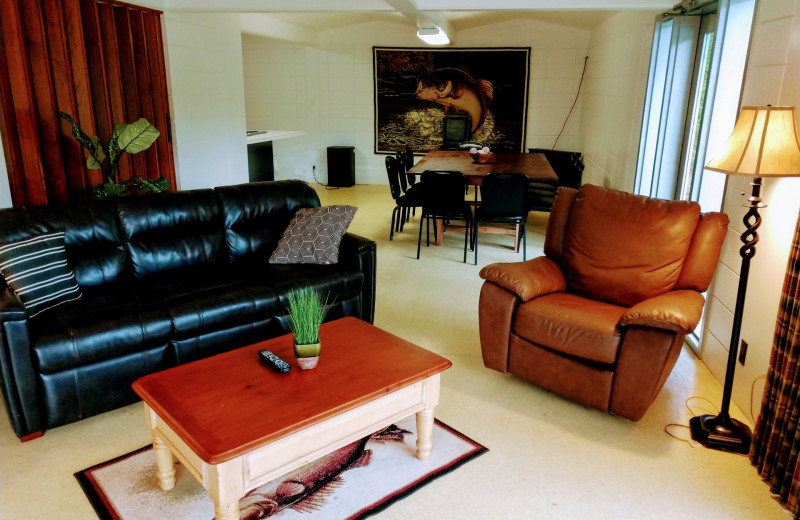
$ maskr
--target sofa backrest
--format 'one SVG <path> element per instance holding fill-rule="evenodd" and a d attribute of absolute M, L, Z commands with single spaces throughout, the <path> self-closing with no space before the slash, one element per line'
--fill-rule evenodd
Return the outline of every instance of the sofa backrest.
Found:
<path fill-rule="evenodd" d="M 113 201 L 100 201 L 90 203 L 42 207 L 0 209 L 0 243 L 6 243 L 30 238 L 38 235 L 52 232 L 65 231 L 65 242 L 67 259 L 75 274 L 78 284 L 83 288 L 121 281 L 125 271 L 126 257 L 116 218 L 116 207 Z M 5 285 L 1 276 L 0 284 Z"/>
<path fill-rule="evenodd" d="M 152 194 L 118 199 L 117 204 L 119 220 L 133 279 L 140 280 L 171 276 L 187 277 L 211 270 L 227 262 L 221 214 L 213 189 L 200 189 Z"/>
<path fill-rule="evenodd" d="M 241 185 L 218 187 L 214 190 L 219 201 L 224 223 L 225 242 L 227 247 L 228 261 L 233 265 L 250 267 L 255 266 L 266 266 L 284 231 L 298 209 L 320 207 L 320 201 L 314 189 L 305 182 L 297 180 L 257 182 Z"/>
<path fill-rule="evenodd" d="M 693 202 L 661 200 L 585 184 L 572 196 L 555 198 L 554 213 L 563 217 L 553 224 L 552 233 L 563 232 L 562 238 L 550 237 L 549 256 L 555 253 L 564 273 L 569 291 L 591 298 L 621 305 L 628 306 L 674 289 L 679 279 L 701 215 L 699 205 Z M 710 262 L 716 266 L 716 256 Z M 569 208 L 557 207 L 567 203 Z"/>

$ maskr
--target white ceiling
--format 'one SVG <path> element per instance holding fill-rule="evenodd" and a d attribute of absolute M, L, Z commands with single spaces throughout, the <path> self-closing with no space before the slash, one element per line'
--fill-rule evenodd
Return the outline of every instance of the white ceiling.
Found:
<path fill-rule="evenodd" d="M 426 21 L 431 21 L 443 28 L 456 31 L 521 18 L 528 18 L 586 29 L 590 29 L 621 10 L 668 10 L 679 0 L 344 0 L 164 0 L 165 9 L 199 12 L 230 12 L 266 14 L 273 19 L 306 30 L 317 31 L 329 28 L 340 28 L 367 22 L 386 21 L 414 26 Z"/>

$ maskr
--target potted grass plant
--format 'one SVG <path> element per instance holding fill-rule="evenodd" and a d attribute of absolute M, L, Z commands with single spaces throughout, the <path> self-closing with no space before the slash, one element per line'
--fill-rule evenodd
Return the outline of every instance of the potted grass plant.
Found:
<path fill-rule="evenodd" d="M 317 365 L 321 349 L 319 337 L 319 329 L 327 313 L 328 308 L 319 291 L 311 288 L 303 288 L 289 292 L 288 298 L 288 307 L 290 318 L 290 326 L 294 336 L 294 350 L 300 369 L 313 369 Z"/>

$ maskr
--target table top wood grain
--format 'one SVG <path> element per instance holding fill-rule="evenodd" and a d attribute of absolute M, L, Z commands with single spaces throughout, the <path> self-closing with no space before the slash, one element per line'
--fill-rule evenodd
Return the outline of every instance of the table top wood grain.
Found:
<path fill-rule="evenodd" d="M 407 171 L 412 174 L 420 174 L 427 170 L 452 170 L 462 172 L 466 177 L 481 178 L 491 172 L 506 173 L 523 173 L 533 180 L 557 180 L 558 178 L 543 153 L 530 153 L 498 152 L 493 154 L 493 160 L 488 163 L 479 164 L 474 162 L 468 151 L 438 150 L 431 150 L 417 163 Z"/>
<path fill-rule="evenodd" d="M 133 389 L 186 443 L 204 461 L 215 464 L 228 460 L 320 421 L 354 408 L 364 403 L 442 372 L 452 365 L 447 359 L 355 318 L 343 318 L 322 325 L 320 332 L 322 348 L 319 364 L 314 370 L 299 370 L 293 352 L 293 335 L 290 334 L 145 376 L 134 382 Z M 270 350 L 290 364 L 290 373 L 279 374 L 260 363 L 257 352 L 263 349 Z"/>

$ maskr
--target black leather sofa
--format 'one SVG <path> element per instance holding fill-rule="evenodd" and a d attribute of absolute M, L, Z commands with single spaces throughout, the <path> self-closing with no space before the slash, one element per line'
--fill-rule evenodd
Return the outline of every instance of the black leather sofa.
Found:
<path fill-rule="evenodd" d="M 376 251 L 375 242 L 347 232 L 340 245 L 338 265 L 275 265 L 267 261 L 297 209 L 321 205 L 315 191 L 302 181 L 278 181 L 148 195 L 59 207 L 0 210 L 0 244 L 65 229 L 67 257 L 82 291 L 82 298 L 29 318 L 20 300 L 0 278 L 0 374 L 2 390 L 15 433 L 24 441 L 39 436 L 44 430 L 76 421 L 137 401 L 130 384 L 139 376 L 288 333 L 286 294 L 294 288 L 309 286 L 320 288 L 332 304 L 326 320 L 352 315 L 371 323 L 374 315 Z"/>

